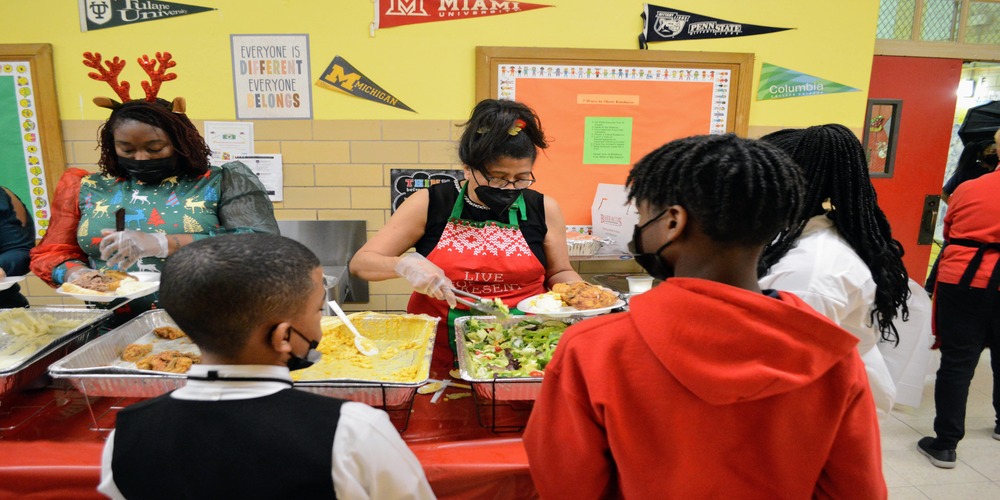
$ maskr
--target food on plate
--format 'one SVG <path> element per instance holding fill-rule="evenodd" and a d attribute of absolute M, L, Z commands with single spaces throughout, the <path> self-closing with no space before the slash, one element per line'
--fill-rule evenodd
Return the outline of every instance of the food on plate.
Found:
<path fill-rule="evenodd" d="M 534 309 L 530 312 L 537 313 L 547 313 L 556 312 L 560 310 L 566 305 L 563 301 L 560 294 L 553 292 L 548 292 L 537 296 L 529 301 L 529 305 Z"/>
<path fill-rule="evenodd" d="M 540 377 L 544 375 L 544 369 L 550 361 L 560 338 L 567 327 L 565 322 L 557 320 L 524 320 L 510 326 L 475 319 L 471 319 L 466 323 L 465 348 L 471 364 L 470 375 L 477 379 L 491 379 L 495 377 Z"/>
<path fill-rule="evenodd" d="M 350 319 L 362 335 L 373 341 L 380 352 L 374 356 L 366 356 L 360 353 L 354 343 L 354 336 L 342 321 L 334 317 L 324 317 L 321 322 L 323 336 L 317 348 L 322 354 L 322 358 L 312 366 L 292 373 L 293 381 L 307 381 L 345 379 L 385 382 L 413 383 L 425 380 L 429 372 L 428 347 L 435 332 L 436 322 L 427 315 L 389 315 L 366 312 L 351 314 Z"/>
<path fill-rule="evenodd" d="M 168 350 L 153 354 L 145 357 L 136 362 L 136 367 L 141 370 L 148 370 L 175 373 L 186 373 L 193 364 L 201 362 L 201 356 L 196 354 L 183 352 L 174 350 Z"/>
<path fill-rule="evenodd" d="M 152 344 L 128 344 L 125 348 L 121 356 L 121 360 L 129 362 L 135 362 L 147 356 L 151 353 L 153 347 Z"/>
<path fill-rule="evenodd" d="M 582 282 L 562 283 L 558 283 L 553 286 L 552 291 L 560 295 L 562 301 L 579 310 L 587 310 L 607 307 L 611 306 L 617 302 L 618 298 L 614 293 L 602 287 L 581 281 Z"/>
<path fill-rule="evenodd" d="M 119 271 L 110 270 L 100 271 L 91 270 L 82 273 L 69 282 L 64 283 L 59 289 L 63 292 L 72 294 L 93 295 L 116 295 L 123 296 L 155 286 L 154 283 L 139 281 L 135 276 Z"/>
<path fill-rule="evenodd" d="M 180 329 L 174 326 L 162 326 L 154 329 L 153 332 L 157 337 L 168 340 L 174 340 L 179 338 L 186 337 L 186 334 Z"/>

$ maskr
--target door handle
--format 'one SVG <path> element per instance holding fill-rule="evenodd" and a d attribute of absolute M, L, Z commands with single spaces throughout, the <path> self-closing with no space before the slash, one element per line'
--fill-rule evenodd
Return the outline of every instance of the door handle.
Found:
<path fill-rule="evenodd" d="M 929 245 L 933 243 L 933 240 L 940 203 L 940 195 L 926 195 L 924 201 L 917 242 L 918 245 Z"/>

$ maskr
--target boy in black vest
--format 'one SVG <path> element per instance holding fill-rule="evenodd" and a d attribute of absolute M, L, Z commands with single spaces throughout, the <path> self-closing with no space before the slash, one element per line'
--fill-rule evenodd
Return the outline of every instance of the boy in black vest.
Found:
<path fill-rule="evenodd" d="M 421 466 L 382 411 L 360 404 L 293 390 L 289 370 L 307 367 L 319 358 L 320 323 L 325 297 L 321 265 L 313 252 L 293 240 L 269 234 L 242 234 L 216 237 L 189 244 L 169 258 L 161 278 L 160 304 L 201 349 L 204 363 L 192 366 L 186 387 L 121 411 L 103 452 L 100 492 L 115 498 L 434 498 Z"/>

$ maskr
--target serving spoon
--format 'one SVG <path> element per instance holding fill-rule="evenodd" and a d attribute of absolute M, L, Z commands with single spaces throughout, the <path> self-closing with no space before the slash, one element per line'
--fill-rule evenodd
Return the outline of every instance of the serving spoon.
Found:
<path fill-rule="evenodd" d="M 336 301 L 332 300 L 327 303 L 336 314 L 354 335 L 354 344 L 359 352 L 367 356 L 373 356 L 378 354 L 379 350 L 374 342 L 366 337 L 362 336 Z"/>

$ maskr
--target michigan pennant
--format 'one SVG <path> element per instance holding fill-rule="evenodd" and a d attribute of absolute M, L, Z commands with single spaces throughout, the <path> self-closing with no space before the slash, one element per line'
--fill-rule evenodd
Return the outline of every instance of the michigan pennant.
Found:
<path fill-rule="evenodd" d="M 805 96 L 859 91 L 860 89 L 770 64 L 763 63 L 757 96 L 757 100 L 766 100 Z"/>
<path fill-rule="evenodd" d="M 79 9 L 81 28 L 83 32 L 164 19 L 215 10 L 214 8 L 182 4 L 181 3 L 146 0 L 79 0 Z"/>
<path fill-rule="evenodd" d="M 373 82 L 340 56 L 335 57 L 317 80 L 316 85 L 323 88 L 342 91 L 361 98 L 405 110 L 415 112 L 414 110 Z"/>
<path fill-rule="evenodd" d="M 640 49 L 647 49 L 647 42 L 653 42 L 715 38 L 726 38 L 757 35 L 787 30 L 792 28 L 772 27 L 733 22 L 689 12 L 650 4 L 644 4 L 643 21 L 643 30 L 639 37 Z"/>
<path fill-rule="evenodd" d="M 380 28 L 388 28 L 420 23 L 465 19 L 517 13 L 553 6 L 511 1 L 485 0 L 374 0 L 375 6 L 375 19 L 371 27 L 373 31 Z"/>

